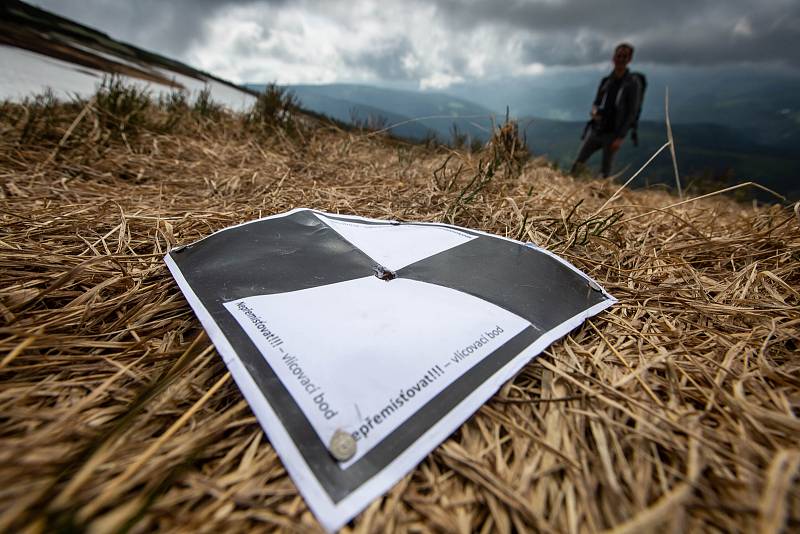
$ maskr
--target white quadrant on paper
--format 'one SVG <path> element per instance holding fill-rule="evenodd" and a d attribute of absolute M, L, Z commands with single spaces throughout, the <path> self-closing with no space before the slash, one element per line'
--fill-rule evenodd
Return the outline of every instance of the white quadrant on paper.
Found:
<path fill-rule="evenodd" d="M 396 270 L 474 239 L 475 236 L 454 229 L 430 225 L 412 224 L 391 225 L 382 220 L 380 224 L 373 224 L 350 220 L 345 221 L 328 217 L 315 213 L 317 217 L 366 254 L 386 268 Z"/>
<path fill-rule="evenodd" d="M 357 453 L 343 468 L 356 461 L 440 392 L 472 367 L 530 325 L 528 321 L 504 309 L 465 293 L 444 287 L 406 279 L 386 281 L 370 276 L 340 283 L 285 293 L 249 297 L 224 304 L 254 342 L 284 385 L 292 395 L 323 442 L 327 444 L 336 430 L 345 430 L 357 440 Z"/>

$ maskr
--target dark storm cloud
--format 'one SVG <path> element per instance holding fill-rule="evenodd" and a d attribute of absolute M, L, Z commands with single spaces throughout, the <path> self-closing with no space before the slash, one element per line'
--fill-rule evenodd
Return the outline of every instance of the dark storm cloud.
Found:
<path fill-rule="evenodd" d="M 269 29 L 262 26 L 257 28 L 255 34 L 238 35 L 233 40 L 231 44 L 231 53 L 237 58 L 246 59 L 267 54 L 273 57 L 289 60 L 298 59 L 295 55 L 280 42 L 270 43 L 269 40 L 271 33 Z"/>
<path fill-rule="evenodd" d="M 796 67 L 800 67 L 800 3 L 780 13 L 758 12 L 741 18 L 737 23 L 737 30 L 728 32 L 705 32 L 698 30 L 697 33 L 684 35 L 678 40 L 664 33 L 642 40 L 642 44 L 648 48 L 648 59 L 656 63 L 671 64 L 695 64 L 710 65 L 733 61 L 760 62 L 778 61 Z"/>
<path fill-rule="evenodd" d="M 577 38 L 571 35 L 554 33 L 543 37 L 524 39 L 521 49 L 521 60 L 526 63 L 542 63 L 548 65 L 585 65 L 607 60 L 610 55 L 609 50 L 612 45 L 607 44 L 603 38 L 593 34 L 581 36 Z"/>
<path fill-rule="evenodd" d="M 768 62 L 800 70 L 800 0 L 680 0 L 645 2 L 637 0 L 399 0 L 380 3 L 376 0 L 138 0 L 37 0 L 42 7 L 91 26 L 137 46 L 187 61 L 193 49 L 192 61 L 205 61 L 208 68 L 227 69 L 227 75 L 244 79 L 257 78 L 258 66 L 273 65 L 266 76 L 281 77 L 287 69 L 277 70 L 276 63 L 329 80 L 333 76 L 405 81 L 430 79 L 443 75 L 463 78 L 505 75 L 536 63 L 548 66 L 582 66 L 609 62 L 614 44 L 627 39 L 636 46 L 635 62 L 665 65 L 716 65 Z M 249 30 L 237 33 L 237 27 L 223 28 L 219 24 L 226 9 L 248 7 L 237 22 L 248 25 Z M 235 35 L 231 46 L 210 41 L 212 25 L 215 35 Z M 260 33 L 251 31 L 254 24 L 260 26 Z"/>
<path fill-rule="evenodd" d="M 673 0 L 669 2 L 643 2 L 639 0 L 618 0 L 602 2 L 591 0 L 566 0 L 489 2 L 477 1 L 437 0 L 437 5 L 440 19 L 448 22 L 453 29 L 461 31 L 477 27 L 494 27 L 508 31 L 528 32 L 523 47 L 524 60 L 550 65 L 580 65 L 607 60 L 615 43 L 630 38 L 638 48 L 638 59 L 667 64 L 715 64 L 770 61 L 800 67 L 800 2 L 787 0 L 760 2 L 736 0 Z"/>
<path fill-rule="evenodd" d="M 193 42 L 202 40 L 205 34 L 206 24 L 225 8 L 258 3 L 279 6 L 287 3 L 282 0 L 228 0 L 224 1 L 210 0 L 173 0 L 169 1 L 149 0 L 132 1 L 104 0 L 40 0 L 33 3 L 41 8 L 71 19 L 106 33 L 116 39 L 147 49 L 170 56 L 181 56 Z"/>
<path fill-rule="evenodd" d="M 404 61 L 405 58 L 414 54 L 414 48 L 409 40 L 405 38 L 396 38 L 376 43 L 368 48 L 357 52 L 345 54 L 343 58 L 346 65 L 362 69 L 383 80 L 404 80 L 415 79 L 418 75 L 414 68 L 409 68 Z"/>
<path fill-rule="evenodd" d="M 676 3 L 664 2 L 643 2 L 635 0 L 617 0 L 601 2 L 594 0 L 543 0 L 494 2 L 467 0 L 438 0 L 434 2 L 447 19 L 454 21 L 460 26 L 503 24 L 533 31 L 548 32 L 570 31 L 586 28 L 601 28 L 607 31 L 623 31 L 631 25 L 630 14 L 647 12 L 649 23 L 666 15 L 671 16 L 675 14 L 672 6 Z M 696 0 L 695 5 L 704 1 Z"/>

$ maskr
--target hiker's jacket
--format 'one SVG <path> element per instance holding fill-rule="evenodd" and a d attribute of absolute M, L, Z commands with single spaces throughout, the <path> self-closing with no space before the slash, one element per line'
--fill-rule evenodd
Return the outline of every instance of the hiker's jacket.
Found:
<path fill-rule="evenodd" d="M 632 75 L 627 69 L 621 79 L 615 79 L 613 72 L 601 80 L 594 103 L 601 118 L 597 126 L 600 133 L 606 133 L 613 132 L 615 138 L 624 138 L 636 121 L 642 97 L 642 88 L 636 76 Z"/>

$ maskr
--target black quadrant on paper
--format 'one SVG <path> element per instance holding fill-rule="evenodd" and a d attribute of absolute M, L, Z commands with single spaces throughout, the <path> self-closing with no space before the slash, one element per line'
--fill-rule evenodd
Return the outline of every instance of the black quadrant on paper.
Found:
<path fill-rule="evenodd" d="M 224 230 L 192 245 L 173 251 L 170 256 L 202 304 L 220 328 L 287 431 L 295 446 L 333 502 L 338 502 L 379 472 L 474 390 L 548 330 L 605 299 L 602 293 L 592 290 L 580 275 L 550 256 L 515 243 L 459 229 L 477 238 L 397 270 L 398 277 L 444 286 L 476 296 L 518 315 L 533 323 L 482 360 L 422 407 L 366 454 L 346 469 L 341 469 L 300 408 L 253 342 L 225 307 L 224 303 L 248 297 L 286 292 L 338 283 L 373 275 L 376 262 L 307 209 L 281 217 L 254 222 Z M 325 214 L 329 218 L 350 222 L 354 220 Z M 369 224 L 388 225 L 393 223 L 365 222 Z"/>
<path fill-rule="evenodd" d="M 550 255 L 503 239 L 481 236 L 476 239 L 421 260 L 397 271 L 398 277 L 439 285 L 467 293 L 505 309 L 529 321 L 535 329 L 543 333 L 555 327 L 576 314 L 607 299 L 602 292 L 593 289 L 585 278 Z"/>

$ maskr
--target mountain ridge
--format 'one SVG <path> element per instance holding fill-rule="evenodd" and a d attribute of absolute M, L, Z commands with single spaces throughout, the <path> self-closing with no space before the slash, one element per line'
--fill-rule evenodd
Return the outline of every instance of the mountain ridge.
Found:
<path fill-rule="evenodd" d="M 391 130 L 396 135 L 415 140 L 424 139 L 432 130 L 441 142 L 453 142 L 453 124 L 458 129 L 457 133 L 466 137 L 467 143 L 487 141 L 494 125 L 503 121 L 504 117 L 477 103 L 440 92 L 416 92 L 353 84 L 329 84 L 325 85 L 288 85 L 283 87 L 295 94 L 301 103 L 312 111 L 352 124 L 352 117 L 372 117 L 373 122 Z M 679 167 L 688 180 L 699 178 L 732 181 L 753 180 L 792 198 L 800 198 L 800 186 L 795 178 L 800 175 L 800 156 L 795 150 L 782 146 L 763 143 L 749 130 L 712 122 L 673 122 Z M 568 167 L 578 150 L 585 121 L 523 116 L 516 119 L 534 154 L 545 155 L 562 167 Z M 667 139 L 663 120 L 641 120 L 639 126 L 640 147 L 634 147 L 630 140 L 626 141 L 616 159 L 616 169 L 641 166 Z M 663 154 L 652 163 L 646 175 L 636 181 L 635 186 L 654 182 L 674 183 L 672 161 Z M 469 118 L 456 112 L 435 121 L 424 117 L 441 110 L 445 102 L 458 102 L 462 109 L 479 117 Z M 339 110 L 333 109 L 330 104 L 335 100 Z M 769 195 L 758 193 L 762 198 L 767 199 Z"/>

